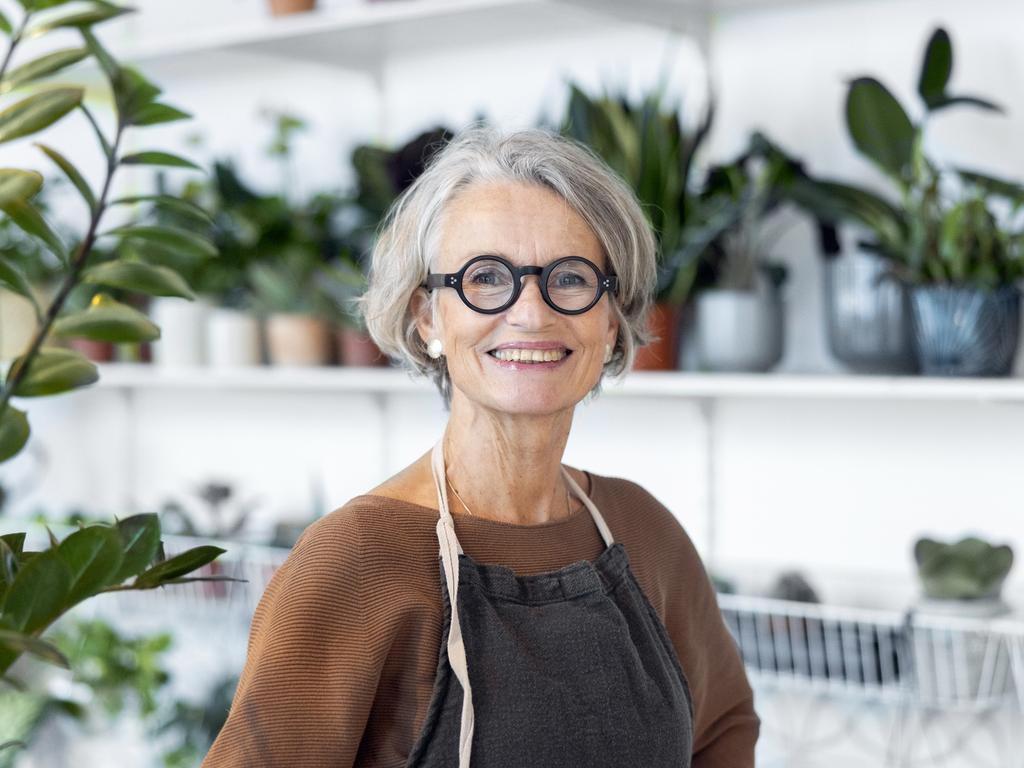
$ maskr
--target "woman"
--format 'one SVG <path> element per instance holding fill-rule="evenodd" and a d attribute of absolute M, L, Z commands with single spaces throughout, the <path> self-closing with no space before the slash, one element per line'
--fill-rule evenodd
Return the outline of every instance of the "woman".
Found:
<path fill-rule="evenodd" d="M 589 766 L 739 768 L 751 766 L 760 723 L 741 659 L 719 611 L 711 582 L 688 535 L 672 514 L 638 484 L 561 465 L 576 404 L 600 391 L 601 378 L 629 370 L 636 345 L 648 341 L 642 326 L 655 282 L 655 242 L 630 189 L 586 148 L 536 129 L 506 135 L 474 127 L 451 141 L 392 207 L 375 247 L 368 291 L 360 303 L 372 335 L 386 353 L 435 378 L 451 416 L 441 439 L 412 465 L 309 527 L 269 585 L 254 616 L 246 664 L 227 720 L 203 768 L 254 766 L 451 768 Z"/>

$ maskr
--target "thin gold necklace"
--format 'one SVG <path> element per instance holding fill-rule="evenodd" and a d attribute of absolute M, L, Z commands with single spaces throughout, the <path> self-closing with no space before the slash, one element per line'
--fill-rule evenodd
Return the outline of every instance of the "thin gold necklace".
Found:
<path fill-rule="evenodd" d="M 449 480 L 446 472 L 446 476 L 445 478 L 448 485 L 455 494 L 464 508 L 471 516 L 475 516 L 468 507 Z M 567 517 L 572 515 L 571 502 L 568 486 L 566 486 L 566 499 L 568 512 Z"/>

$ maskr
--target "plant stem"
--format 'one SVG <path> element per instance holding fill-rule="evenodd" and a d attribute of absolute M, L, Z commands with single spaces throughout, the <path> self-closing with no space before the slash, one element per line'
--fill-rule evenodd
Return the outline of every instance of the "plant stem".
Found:
<path fill-rule="evenodd" d="M 12 36 L 2 64 L 0 67 L 0 81 L 2 81 L 8 69 L 14 50 L 21 41 L 29 20 L 32 14 L 32 11 L 26 11 L 18 28 Z"/>
<path fill-rule="evenodd" d="M 45 341 L 54 322 L 62 309 L 69 294 L 76 286 L 92 249 L 100 221 L 105 211 L 112 180 L 118 164 L 117 156 L 124 128 L 119 119 L 114 141 L 107 157 L 107 166 L 105 178 L 101 193 L 97 199 L 97 204 L 90 221 L 86 235 L 72 259 L 71 266 L 59 290 L 47 310 L 46 317 L 33 338 L 26 353 L 22 355 L 20 363 L 12 376 L 5 381 L 0 397 L 0 418 L 2 418 L 11 397 L 25 376 L 34 358 Z"/>

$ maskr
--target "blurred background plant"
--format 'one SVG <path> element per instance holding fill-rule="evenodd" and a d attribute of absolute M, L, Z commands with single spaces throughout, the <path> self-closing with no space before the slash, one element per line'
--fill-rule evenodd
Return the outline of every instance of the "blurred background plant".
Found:
<path fill-rule="evenodd" d="M 697 178 L 697 156 L 712 126 L 715 105 L 712 100 L 693 132 L 683 129 L 680 106 L 669 101 L 662 85 L 648 93 L 636 104 L 623 95 L 607 91 L 602 95 L 590 95 L 575 83 L 570 83 L 568 104 L 559 132 L 587 145 L 631 185 L 648 216 L 659 244 L 659 265 L 656 298 L 658 302 L 681 305 L 694 287 L 710 277 L 702 267 L 701 258 L 712 242 L 737 221 L 741 206 L 726 196 L 702 196 Z"/>
<path fill-rule="evenodd" d="M 173 695 L 167 657 L 174 643 L 171 633 L 133 634 L 123 633 L 103 619 L 69 618 L 57 624 L 47 637 L 70 661 L 70 671 L 36 663 L 28 672 L 28 691 L 0 690 L 0 742 L 14 739 L 24 744 L 29 758 L 43 765 L 66 765 L 71 758 L 72 743 L 88 736 L 101 739 L 127 720 L 137 720 L 152 742 L 155 757 L 167 768 L 194 768 L 210 745 L 225 720 L 238 677 L 234 675 L 215 681 L 205 697 L 196 701 L 179 699 Z M 1 751 L 0 768 L 15 768 L 17 752 Z"/>

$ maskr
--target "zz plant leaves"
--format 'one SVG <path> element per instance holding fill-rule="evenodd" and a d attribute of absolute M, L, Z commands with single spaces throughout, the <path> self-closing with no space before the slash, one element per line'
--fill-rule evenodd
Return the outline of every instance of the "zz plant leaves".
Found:
<path fill-rule="evenodd" d="M 0 538 L 0 678 L 18 656 L 27 652 L 54 663 L 62 663 L 62 656 L 38 636 L 57 618 L 80 602 L 103 592 L 147 589 L 190 581 L 236 581 L 226 576 L 188 577 L 191 573 L 212 562 L 226 550 L 210 545 L 196 547 L 169 558 L 164 557 L 158 516 L 154 514 L 139 514 L 119 521 L 114 525 L 94 524 L 70 533 L 61 541 L 51 535 L 51 547 L 41 552 L 24 552 L 24 533 L 8 534 Z"/>

